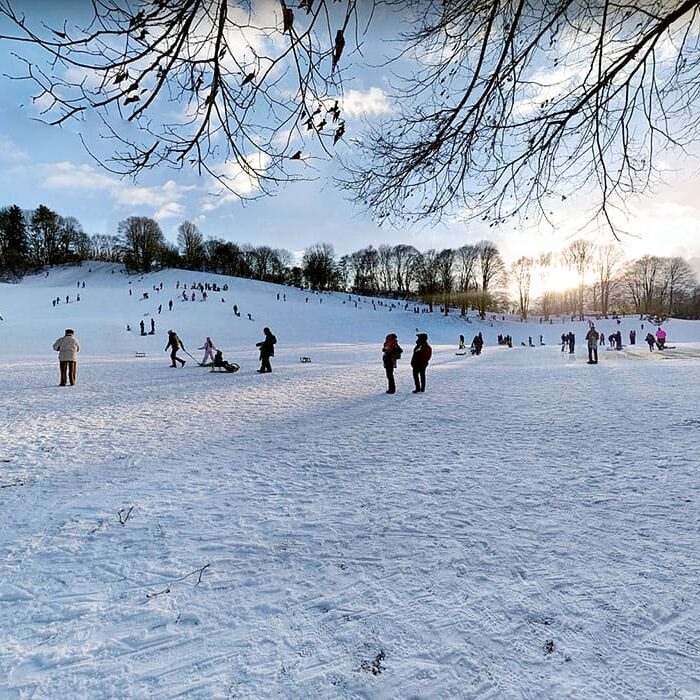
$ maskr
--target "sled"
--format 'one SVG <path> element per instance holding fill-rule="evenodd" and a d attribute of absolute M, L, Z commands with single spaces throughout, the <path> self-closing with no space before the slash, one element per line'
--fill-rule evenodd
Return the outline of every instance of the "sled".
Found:
<path fill-rule="evenodd" d="M 455 352 L 455 355 L 459 356 L 463 356 L 468 354 L 466 350 L 464 351 L 459 351 Z"/>
<path fill-rule="evenodd" d="M 307 356 L 301 356 L 300 358 L 300 362 L 303 363 L 309 363 L 311 362 L 311 358 Z"/>
<path fill-rule="evenodd" d="M 135 357 L 138 358 L 144 358 L 146 357 L 146 353 L 144 352 L 135 352 Z"/>
<path fill-rule="evenodd" d="M 212 365 L 209 373 L 234 373 L 238 371 L 241 367 L 236 363 L 228 363 L 230 367 L 222 366 L 216 366 Z"/>

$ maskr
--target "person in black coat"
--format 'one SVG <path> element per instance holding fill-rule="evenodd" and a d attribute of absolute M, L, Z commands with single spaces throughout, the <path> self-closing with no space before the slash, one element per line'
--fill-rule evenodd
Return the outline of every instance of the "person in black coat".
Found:
<path fill-rule="evenodd" d="M 428 342 L 428 336 L 424 333 L 418 333 L 416 343 L 411 360 L 411 364 L 415 386 L 413 393 L 421 393 L 425 391 L 426 379 L 426 369 L 431 358 L 432 354 L 432 349 Z"/>
<path fill-rule="evenodd" d="M 171 367 L 176 367 L 178 362 L 183 366 L 185 365 L 186 361 L 176 356 L 179 349 L 185 350 L 184 345 L 174 330 L 168 330 L 168 342 L 165 348 L 166 352 L 170 347 L 171 351 L 170 355 L 171 361 Z"/>
<path fill-rule="evenodd" d="M 272 372 L 270 361 L 270 359 L 274 354 L 274 346 L 278 340 L 266 326 L 263 330 L 265 337 L 262 341 L 258 342 L 256 345 L 260 350 L 261 368 L 256 372 L 261 373 L 268 373 Z"/>
<path fill-rule="evenodd" d="M 387 376 L 388 386 L 386 393 L 390 394 L 394 394 L 396 390 L 394 375 L 397 360 L 401 357 L 403 351 L 398 343 L 397 334 L 391 333 L 386 336 L 385 342 L 382 348 L 383 358 L 383 365 Z"/>

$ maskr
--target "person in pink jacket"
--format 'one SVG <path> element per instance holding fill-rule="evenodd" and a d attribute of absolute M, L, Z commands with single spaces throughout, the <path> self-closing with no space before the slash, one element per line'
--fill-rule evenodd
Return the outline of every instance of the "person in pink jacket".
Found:
<path fill-rule="evenodd" d="M 667 334 L 660 326 L 656 333 L 656 342 L 659 349 L 664 349 Z"/>
<path fill-rule="evenodd" d="M 66 329 L 63 337 L 56 340 L 52 347 L 54 350 L 59 352 L 60 375 L 60 386 L 66 386 L 67 379 L 72 387 L 76 382 L 77 364 L 77 355 L 80 350 L 80 344 L 72 329 Z"/>

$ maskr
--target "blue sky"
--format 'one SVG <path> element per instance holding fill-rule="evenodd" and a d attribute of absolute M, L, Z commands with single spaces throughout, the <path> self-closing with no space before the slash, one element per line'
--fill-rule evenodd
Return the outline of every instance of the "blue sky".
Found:
<path fill-rule="evenodd" d="M 332 162 L 313 161 L 315 181 L 288 184 L 278 195 L 244 203 L 213 194 L 212 182 L 187 170 L 156 169 L 132 182 L 101 169 L 84 150 L 79 138 L 80 129 L 93 146 L 99 143 L 86 122 L 73 122 L 58 128 L 41 123 L 38 107 L 32 103 L 32 84 L 2 77 L 3 97 L 0 107 L 0 206 L 15 204 L 28 209 L 44 203 L 64 215 L 76 216 L 87 233 L 116 234 L 118 222 L 132 214 L 157 218 L 168 240 L 175 241 L 178 225 L 184 220 L 195 221 L 204 235 L 297 251 L 320 241 L 329 241 L 340 255 L 368 245 L 407 243 L 422 249 L 453 247 L 487 238 L 496 242 L 509 262 L 522 255 L 557 249 L 579 234 L 584 215 L 573 207 L 555 213 L 556 231 L 544 224 L 527 230 L 515 227 L 489 229 L 482 225 L 451 220 L 436 226 L 378 227 L 367 214 L 352 207 L 335 188 L 330 178 L 338 166 Z M 697 204 L 697 162 L 674 163 L 676 171 L 669 171 L 666 184 L 631 205 L 627 229 L 636 235 L 624 240 L 624 251 L 629 258 L 645 253 L 700 258 L 700 210 Z M 355 56 L 356 65 L 347 72 L 345 87 L 348 104 L 348 135 L 361 128 L 361 120 L 393 109 L 386 75 L 380 70 L 363 68 Z M 58 2 L 51 4 L 24 3 L 28 13 L 42 11 L 50 19 L 52 15 L 74 13 L 76 5 Z M 0 41 L 0 64 L 3 74 L 18 74 L 22 69 L 9 53 L 19 47 Z M 364 52 L 368 60 L 381 44 L 369 38 Z M 610 233 L 602 230 L 599 237 L 604 240 Z M 350 146 L 341 142 L 340 151 Z"/>

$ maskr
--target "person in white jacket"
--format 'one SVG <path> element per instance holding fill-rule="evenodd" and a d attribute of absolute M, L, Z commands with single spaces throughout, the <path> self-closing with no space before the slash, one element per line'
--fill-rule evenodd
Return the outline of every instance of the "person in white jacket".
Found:
<path fill-rule="evenodd" d="M 61 338 L 57 339 L 53 345 L 53 350 L 59 351 L 60 377 L 60 386 L 66 386 L 67 379 L 71 386 L 76 383 L 77 355 L 80 350 L 80 345 L 72 329 L 65 329 L 65 335 Z"/>
<path fill-rule="evenodd" d="M 204 365 L 208 362 L 214 362 L 214 355 L 213 353 L 216 349 L 213 342 L 211 338 L 207 336 L 204 345 L 198 349 L 206 351 L 200 364 Z"/>

